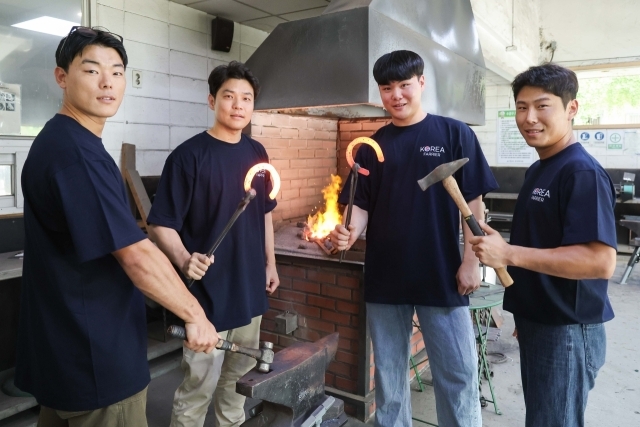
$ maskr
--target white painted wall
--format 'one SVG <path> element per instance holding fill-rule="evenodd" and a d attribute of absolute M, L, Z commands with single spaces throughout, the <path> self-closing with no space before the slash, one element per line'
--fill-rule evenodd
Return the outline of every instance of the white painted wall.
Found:
<path fill-rule="evenodd" d="M 119 165 L 122 142 L 135 144 L 137 148 L 137 169 L 142 176 L 159 175 L 167 156 L 178 144 L 213 125 L 213 116 L 207 105 L 208 88 L 207 79 L 210 72 L 214 67 L 235 60 L 246 61 L 268 34 L 262 31 L 236 23 L 231 51 L 228 53 L 210 50 L 211 15 L 167 0 L 97 0 L 97 8 L 92 17 L 92 25 L 98 25 L 123 36 L 129 60 L 125 98 L 116 116 L 108 120 L 103 136 L 103 144 Z M 133 70 L 143 71 L 142 88 L 134 88 L 131 83 Z"/>
<path fill-rule="evenodd" d="M 510 81 L 520 72 L 540 62 L 540 0 L 509 0 L 471 0 L 471 4 L 474 15 L 484 57 L 487 68 Z M 505 51 L 512 44 L 518 48 L 514 51 Z M 515 26 L 512 41 L 512 22 Z"/>
<path fill-rule="evenodd" d="M 514 103 L 511 88 L 509 84 L 496 85 L 486 85 L 485 118 L 485 126 L 471 126 L 477 136 L 484 154 L 490 166 L 497 166 L 497 110 L 514 109 Z"/>

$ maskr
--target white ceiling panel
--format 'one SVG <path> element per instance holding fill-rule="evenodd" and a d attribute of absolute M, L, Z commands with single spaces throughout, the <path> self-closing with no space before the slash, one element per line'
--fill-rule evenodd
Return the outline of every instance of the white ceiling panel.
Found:
<path fill-rule="evenodd" d="M 303 11 L 296 12 L 280 15 L 280 17 L 288 21 L 292 21 L 314 17 L 321 15 L 326 8 L 326 6 L 318 8 L 310 9 Z"/>
<path fill-rule="evenodd" d="M 233 0 L 209 0 L 200 2 L 187 4 L 190 7 L 209 13 L 209 14 L 232 20 L 241 23 L 245 21 L 269 16 L 270 14 L 238 2 Z"/>
<path fill-rule="evenodd" d="M 270 32 L 280 23 L 317 16 L 322 13 L 331 0 L 203 0 L 171 0 L 177 3 L 182 4 L 195 9 L 200 10 L 215 16 L 219 16 L 251 27 Z"/>
<path fill-rule="evenodd" d="M 273 31 L 278 24 L 283 23 L 288 21 L 283 19 L 276 16 L 268 16 L 270 17 L 260 18 L 255 20 L 245 21 L 242 24 L 253 27 L 264 31 L 269 32 Z"/>

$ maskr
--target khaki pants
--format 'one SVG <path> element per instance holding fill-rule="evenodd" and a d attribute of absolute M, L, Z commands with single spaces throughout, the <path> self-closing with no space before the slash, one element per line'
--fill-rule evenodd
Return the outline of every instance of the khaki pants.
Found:
<path fill-rule="evenodd" d="M 61 411 L 42 406 L 40 412 L 37 427 L 147 427 L 146 410 L 147 390 L 146 386 L 142 391 L 130 397 L 109 406 L 90 411 L 81 411 L 77 412 Z"/>
<path fill-rule="evenodd" d="M 217 427 L 239 426 L 245 421 L 244 409 L 245 397 L 236 393 L 236 382 L 256 365 L 256 360 L 244 355 L 219 350 L 215 350 L 210 354 L 196 353 L 183 346 L 183 359 L 181 365 L 184 374 L 184 380 L 175 393 L 170 427 L 202 427 L 215 390 L 214 408 Z M 250 324 L 242 327 L 218 333 L 225 339 L 245 347 L 258 348 L 260 331 L 261 316 L 253 318 Z"/>

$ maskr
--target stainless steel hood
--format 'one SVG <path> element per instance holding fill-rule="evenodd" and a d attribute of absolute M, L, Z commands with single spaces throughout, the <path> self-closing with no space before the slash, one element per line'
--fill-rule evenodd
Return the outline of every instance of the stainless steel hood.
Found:
<path fill-rule="evenodd" d="M 427 112 L 453 117 L 470 124 L 484 124 L 484 95 L 485 65 L 471 7 L 470 0 L 333 0 L 321 16 L 279 24 L 246 62 L 261 82 L 262 90 L 256 102 L 256 110 L 276 110 L 283 113 L 320 115 L 351 118 L 385 116 L 372 70 L 376 60 L 385 53 L 402 49 L 411 50 L 421 55 L 425 61 L 426 88 L 423 97 L 423 106 Z"/>

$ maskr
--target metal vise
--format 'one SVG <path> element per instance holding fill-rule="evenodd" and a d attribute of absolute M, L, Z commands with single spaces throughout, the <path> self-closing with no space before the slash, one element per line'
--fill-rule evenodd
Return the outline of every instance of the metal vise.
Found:
<path fill-rule="evenodd" d="M 241 425 L 245 427 L 297 427 L 313 415 L 314 411 L 322 405 L 326 399 L 324 388 L 325 372 L 336 353 L 339 334 L 335 333 L 313 343 L 297 343 L 276 353 L 269 373 L 264 374 L 256 371 L 251 371 L 241 378 L 236 384 L 236 392 L 245 396 L 262 400 L 264 405 L 261 413 Z M 342 416 L 346 423 L 346 418 L 340 406 L 340 413 L 333 413 L 331 418 Z"/>

